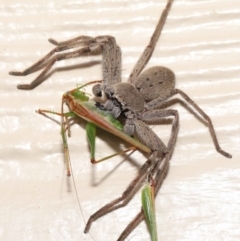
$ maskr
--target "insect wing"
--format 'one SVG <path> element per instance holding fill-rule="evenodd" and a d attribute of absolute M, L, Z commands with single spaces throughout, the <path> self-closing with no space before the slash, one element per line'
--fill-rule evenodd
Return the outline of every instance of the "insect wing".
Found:
<path fill-rule="evenodd" d="M 92 124 L 94 123 L 88 122 L 86 126 L 87 137 L 89 145 L 90 145 L 91 155 L 91 161 L 92 163 L 94 159 L 95 161 L 95 147 L 96 131 L 96 125 Z"/>

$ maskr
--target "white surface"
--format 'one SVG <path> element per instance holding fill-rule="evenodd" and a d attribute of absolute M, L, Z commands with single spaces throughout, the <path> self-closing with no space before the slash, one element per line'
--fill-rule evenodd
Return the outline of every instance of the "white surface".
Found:
<path fill-rule="evenodd" d="M 0 240 L 11 240 L 93 240 L 89 234 L 83 234 L 84 222 L 92 213 L 113 198 L 118 197 L 137 172 L 138 168 L 145 160 L 136 152 L 130 161 L 121 162 L 124 158 L 120 157 L 94 167 L 89 162 L 89 152 L 86 141 L 83 122 L 73 126 L 69 144 L 79 198 L 83 212 L 83 217 L 79 209 L 71 178 L 69 191 L 63 163 L 62 144 L 59 125 L 54 122 L 35 113 L 35 109 L 42 108 L 59 111 L 62 93 L 73 88 L 78 84 L 101 78 L 101 65 L 93 61 L 101 60 L 97 56 L 64 61 L 53 68 L 76 65 L 76 69 L 64 71 L 55 71 L 48 80 L 32 91 L 21 91 L 16 88 L 17 83 L 29 83 L 37 74 L 24 77 L 8 76 L 8 70 L 23 70 L 53 48 L 46 40 L 51 37 L 62 41 L 82 34 L 94 36 L 105 34 L 114 35 L 123 52 L 123 78 L 126 79 L 136 61 L 147 44 L 166 1 L 130 1 L 106 1 L 20 0 L 9 0 L 0 2 L 0 66 L 1 102 L 0 130 L 1 134 L 0 171 Z M 209 1 L 175 0 L 174 4 L 160 40 L 148 66 L 161 65 L 167 66 L 175 72 L 177 87 L 183 90 L 211 116 L 221 147 L 233 155 L 232 159 L 225 158 L 215 151 L 208 128 L 180 104 L 173 107 L 180 111 L 180 131 L 169 174 L 157 197 L 156 206 L 159 240 L 170 241 L 182 240 L 211 241 L 238 241 L 240 236 L 240 153 L 239 149 L 240 131 L 240 4 L 239 0 L 215 0 Z M 96 241 L 109 241 L 116 240 L 120 233 L 140 208 L 140 198 L 139 194 L 127 206 L 100 219 L 92 226 L 91 233 Z M 98 142 L 98 154 L 103 156 L 118 150 L 119 139 L 100 131 L 101 138 Z M 149 240 L 149 235 L 143 222 L 127 239 L 132 241 Z M 169 135 L 169 127 L 153 128 L 166 143 Z M 98 184 L 92 185 L 92 177 Z"/>

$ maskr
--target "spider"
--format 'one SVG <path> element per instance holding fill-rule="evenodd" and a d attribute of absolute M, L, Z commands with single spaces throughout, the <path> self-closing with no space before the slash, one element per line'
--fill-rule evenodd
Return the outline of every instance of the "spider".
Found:
<path fill-rule="evenodd" d="M 136 136 L 140 141 L 151 149 L 152 153 L 140 170 L 138 175 L 130 184 L 121 197 L 111 202 L 93 214 L 86 225 L 85 232 L 89 230 L 92 222 L 105 214 L 123 206 L 127 203 L 141 183 L 144 178 L 148 175 L 154 176 L 156 185 L 155 195 L 159 189 L 168 169 L 169 161 L 172 155 L 177 136 L 179 125 L 179 113 L 175 110 L 162 108 L 168 100 L 176 94 L 180 94 L 183 99 L 190 105 L 195 108 L 198 112 L 208 123 L 214 144 L 218 152 L 230 159 L 231 155 L 220 148 L 211 119 L 191 98 L 182 91 L 175 88 L 175 77 L 173 71 L 165 67 L 156 66 L 142 72 L 146 64 L 150 58 L 160 35 L 173 1 L 169 0 L 158 23 L 149 43 L 137 62 L 130 75 L 127 83 L 121 83 L 121 50 L 114 37 L 105 35 L 96 37 L 82 36 L 63 42 L 58 42 L 52 39 L 48 40 L 53 44 L 57 46 L 45 56 L 36 63 L 22 72 L 12 71 L 9 73 L 17 76 L 30 74 L 40 69 L 44 69 L 32 83 L 18 85 L 18 89 L 33 89 L 42 82 L 46 74 L 56 61 L 92 54 L 102 54 L 103 84 L 94 86 L 92 91 L 95 95 L 101 97 L 103 94 L 108 98 L 104 104 L 95 103 L 102 110 L 109 111 L 116 118 L 123 116 L 125 120 L 124 130 L 127 134 Z M 148 125 L 150 123 L 157 123 L 167 117 L 174 117 L 171 134 L 167 147 L 151 129 Z M 118 240 L 124 240 L 129 233 L 144 217 L 141 211 L 120 236 Z M 71 52 L 61 53 L 66 50 L 72 50 Z"/>

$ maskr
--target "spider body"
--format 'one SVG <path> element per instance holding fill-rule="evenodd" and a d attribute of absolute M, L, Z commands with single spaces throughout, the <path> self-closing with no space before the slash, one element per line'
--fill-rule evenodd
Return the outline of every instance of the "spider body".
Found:
<path fill-rule="evenodd" d="M 143 119 L 143 114 L 146 110 L 150 109 L 148 103 L 154 100 L 156 102 L 160 102 L 168 97 L 173 90 L 175 86 L 175 76 L 173 72 L 169 69 L 165 67 L 159 66 L 155 66 L 146 70 L 137 77 L 132 84 L 128 83 L 118 83 L 111 86 L 98 86 L 93 88 L 93 92 L 96 96 L 101 96 L 101 94 L 99 95 L 99 89 L 104 91 L 108 99 L 104 105 L 98 105 L 103 110 L 109 111 L 116 118 L 123 114 L 127 119 L 124 130 L 127 134 L 132 135 L 135 130 L 141 139 L 141 130 L 127 125 L 134 125 L 135 121 L 132 119 Z"/>
<path fill-rule="evenodd" d="M 121 82 L 121 50 L 114 37 L 108 35 L 95 37 L 85 36 L 84 35 L 62 42 L 58 42 L 52 39 L 48 41 L 57 46 L 36 63 L 22 72 L 16 71 L 11 71 L 10 74 L 15 75 L 27 75 L 43 68 L 43 70 L 38 77 L 29 84 L 18 85 L 18 88 L 28 90 L 34 88 L 42 82 L 46 74 L 56 61 L 64 59 L 74 58 L 97 53 L 102 54 L 102 75 L 103 83 L 93 87 L 93 92 L 95 96 L 101 97 L 103 93 L 107 98 L 103 104 L 96 103 L 97 107 L 103 110 L 108 111 L 116 118 L 123 114 L 125 122 L 123 130 L 129 135 L 133 135 L 137 138 L 152 151 L 147 160 L 140 169 L 137 176 L 133 180 L 119 198 L 115 199 L 98 210 L 89 218 L 84 232 L 88 232 L 93 222 L 106 214 L 126 205 L 147 176 L 152 176 L 155 184 L 155 190 L 154 195 L 156 195 L 167 173 L 170 159 L 174 149 L 179 127 L 179 115 L 177 110 L 171 109 L 164 109 L 163 106 L 172 96 L 178 94 L 186 101 L 188 105 L 192 106 L 207 123 L 216 149 L 221 154 L 228 158 L 232 157 L 230 154 L 222 150 L 218 142 L 214 128 L 210 118 L 190 97 L 181 90 L 175 88 L 175 77 L 173 72 L 166 67 L 156 66 L 141 72 L 150 58 L 160 35 L 171 7 L 173 0 L 168 0 L 167 4 L 159 20 L 148 45 L 143 52 L 129 76 L 127 83 Z M 170 138 L 166 146 L 147 124 L 158 123 L 164 119 L 169 117 L 173 118 Z M 144 218 L 142 210 L 122 233 L 118 240 L 124 240 L 127 236 Z M 67 52 L 62 52 L 66 50 L 70 50 Z"/>

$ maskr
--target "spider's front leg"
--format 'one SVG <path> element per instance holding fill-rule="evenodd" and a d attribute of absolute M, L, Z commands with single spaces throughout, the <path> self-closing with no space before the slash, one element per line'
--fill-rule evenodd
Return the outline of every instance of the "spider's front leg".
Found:
<path fill-rule="evenodd" d="M 98 84 L 94 86 L 93 87 L 92 91 L 95 96 L 100 97 L 102 96 L 102 93 L 104 93 L 109 97 L 111 96 L 113 92 L 113 88 L 112 86 L 116 84 L 121 82 L 121 69 L 122 65 L 121 58 L 121 50 L 119 46 L 118 46 L 114 37 L 109 37 L 107 43 L 105 43 L 102 47 L 102 70 L 103 80 L 102 84 Z"/>
<path fill-rule="evenodd" d="M 23 71 L 10 71 L 8 74 L 18 76 L 25 76 L 32 73 L 37 71 L 43 69 L 41 73 L 29 84 L 23 84 L 17 85 L 18 89 L 29 90 L 34 88 L 43 82 L 45 78 L 47 73 L 56 62 L 62 60 L 84 56 L 92 54 L 98 54 L 103 53 L 103 62 L 107 66 L 106 59 L 105 54 L 106 50 L 112 45 L 112 42 L 114 42 L 117 49 L 119 50 L 119 47 L 116 45 L 114 37 L 108 36 L 102 35 L 104 36 L 99 36 L 94 38 L 89 36 L 80 36 L 76 38 L 61 42 L 57 42 L 56 40 L 50 39 L 48 41 L 57 46 L 46 55 L 34 64 L 28 68 Z M 110 69 L 103 68 L 107 73 Z M 118 69 L 115 69 L 115 72 L 112 70 L 113 74 L 118 71 Z M 107 75 L 103 73 L 103 78 Z"/>

